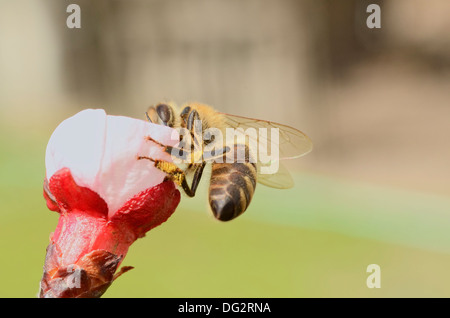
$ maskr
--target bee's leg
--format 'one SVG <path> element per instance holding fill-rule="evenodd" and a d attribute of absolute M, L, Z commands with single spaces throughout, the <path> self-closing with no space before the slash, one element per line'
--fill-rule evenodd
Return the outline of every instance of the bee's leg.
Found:
<path fill-rule="evenodd" d="M 169 162 L 163 160 L 155 159 L 145 156 L 138 156 L 137 159 L 140 160 L 145 159 L 149 160 L 153 162 L 155 167 L 165 173 L 171 181 L 175 182 L 177 185 L 181 186 L 184 191 L 189 197 L 193 197 L 195 195 L 195 191 L 198 185 L 204 166 L 204 163 L 201 167 L 201 171 L 196 170 L 194 176 L 193 186 L 191 187 L 188 185 L 185 172 L 173 163 Z"/>
<path fill-rule="evenodd" d="M 188 156 L 191 153 L 182 148 L 165 145 L 155 140 L 151 137 L 147 136 L 145 137 L 147 141 L 150 141 L 158 145 L 162 148 L 163 148 L 163 151 L 179 159 L 183 160 L 187 160 Z"/>
<path fill-rule="evenodd" d="M 200 164 L 196 164 L 196 166 L 193 178 L 192 183 L 190 188 L 193 195 L 191 196 L 194 196 L 196 192 L 198 186 L 201 179 L 204 168 L 206 164 L 206 162 L 204 162 Z"/>
<path fill-rule="evenodd" d="M 146 136 L 145 139 L 148 141 L 150 141 L 160 146 L 166 152 L 170 154 L 173 149 L 179 150 L 183 150 L 181 148 L 165 145 L 154 139 L 150 136 Z"/>

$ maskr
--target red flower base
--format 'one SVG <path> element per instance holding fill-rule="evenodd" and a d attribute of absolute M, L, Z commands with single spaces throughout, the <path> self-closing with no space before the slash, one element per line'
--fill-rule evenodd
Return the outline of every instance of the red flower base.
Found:
<path fill-rule="evenodd" d="M 76 184 L 69 169 L 64 168 L 55 173 L 48 182 L 44 183 L 44 196 L 47 201 L 48 208 L 59 213 L 60 217 L 55 231 L 51 236 L 46 255 L 43 277 L 41 281 L 40 297 L 100 297 L 117 277 L 133 267 L 123 267 L 117 274 L 116 271 L 126 254 L 130 246 L 135 240 L 144 236 L 146 232 L 164 222 L 172 215 L 180 200 L 180 194 L 172 181 L 165 181 L 158 185 L 140 192 L 129 200 L 116 212 L 108 218 L 108 207 L 105 201 L 95 192 L 85 187 L 81 187 Z"/>

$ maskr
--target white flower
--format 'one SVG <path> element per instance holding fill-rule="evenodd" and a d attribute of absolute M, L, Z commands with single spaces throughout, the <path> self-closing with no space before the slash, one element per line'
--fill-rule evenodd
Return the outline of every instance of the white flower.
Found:
<path fill-rule="evenodd" d="M 171 156 L 164 152 L 162 148 L 146 140 L 145 136 L 150 136 L 163 144 L 174 146 L 178 141 L 178 136 L 174 129 L 140 120 L 126 117 L 106 115 L 105 111 L 100 109 L 95 110 L 87 109 L 63 121 L 54 131 L 47 146 L 45 161 L 46 167 L 46 176 L 48 180 L 59 170 L 63 168 L 69 168 L 75 181 L 79 186 L 89 188 L 98 194 L 107 204 L 109 218 L 126 202 L 137 193 L 161 183 L 166 175 L 155 167 L 149 160 L 137 160 L 137 155 L 171 161 Z"/>

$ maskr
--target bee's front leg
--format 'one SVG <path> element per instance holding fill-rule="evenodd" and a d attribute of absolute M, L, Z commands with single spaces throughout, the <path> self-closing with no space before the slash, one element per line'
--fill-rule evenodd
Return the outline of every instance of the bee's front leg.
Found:
<path fill-rule="evenodd" d="M 193 184 L 190 188 L 187 182 L 185 172 L 176 165 L 174 163 L 163 160 L 158 159 L 154 159 L 146 156 L 138 156 L 137 159 L 140 160 L 145 159 L 153 162 L 155 167 L 160 170 L 164 172 L 170 180 L 174 182 L 179 186 L 181 186 L 185 193 L 190 197 L 195 196 L 195 192 L 200 178 L 201 177 L 201 173 L 198 176 L 197 170 L 194 176 Z M 203 171 L 204 163 L 201 167 L 201 172 L 202 170 Z"/>
<path fill-rule="evenodd" d="M 188 156 L 192 154 L 191 153 L 185 149 L 183 148 L 176 147 L 165 145 L 154 139 L 150 136 L 146 136 L 145 139 L 158 145 L 162 148 L 163 148 L 163 151 L 183 161 L 188 161 Z"/>

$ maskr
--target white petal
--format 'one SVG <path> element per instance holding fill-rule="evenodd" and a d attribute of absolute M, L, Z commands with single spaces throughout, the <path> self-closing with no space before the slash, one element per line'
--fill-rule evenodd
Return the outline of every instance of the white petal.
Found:
<path fill-rule="evenodd" d="M 150 136 L 154 139 L 166 145 L 174 145 L 177 143 L 178 135 L 172 140 L 171 136 L 174 130 L 164 126 L 152 124 L 142 120 L 138 120 L 126 117 L 116 116 L 107 116 L 105 152 L 101 165 L 101 172 L 92 188 L 108 203 L 110 216 L 118 210 L 125 202 L 138 193 L 146 189 L 161 183 L 165 177 L 165 173 L 153 167 L 153 162 L 146 160 L 137 160 L 137 156 L 148 156 L 155 159 L 163 159 L 167 161 L 171 161 L 170 155 L 164 152 L 161 147 L 152 142 L 146 141 L 146 136 Z"/>
<path fill-rule="evenodd" d="M 89 188 L 97 193 L 104 199 L 108 206 L 110 216 L 116 212 L 122 205 L 132 197 L 145 189 L 155 186 L 164 180 L 165 174 L 153 166 L 153 162 L 146 160 L 137 160 L 137 156 L 148 156 L 155 159 L 163 159 L 171 162 L 171 156 L 164 152 L 161 147 L 152 142 L 147 141 L 144 137 L 149 136 L 165 145 L 177 145 L 178 135 L 175 130 L 164 126 L 152 124 L 145 121 L 119 116 L 107 116 L 103 110 L 85 110 L 62 122 L 53 133 L 47 146 L 46 161 L 46 170 L 48 180 L 57 171 L 65 167 L 69 168 L 77 184 Z"/>
<path fill-rule="evenodd" d="M 106 120 L 106 113 L 102 109 L 96 110 L 89 109 L 80 112 L 73 116 L 63 121 L 54 131 L 47 145 L 45 162 L 46 164 L 46 175 L 48 179 L 56 172 L 62 168 L 66 167 L 70 169 L 74 178 L 78 185 L 83 186 L 88 186 L 94 183 L 99 170 L 104 151 Z"/>

